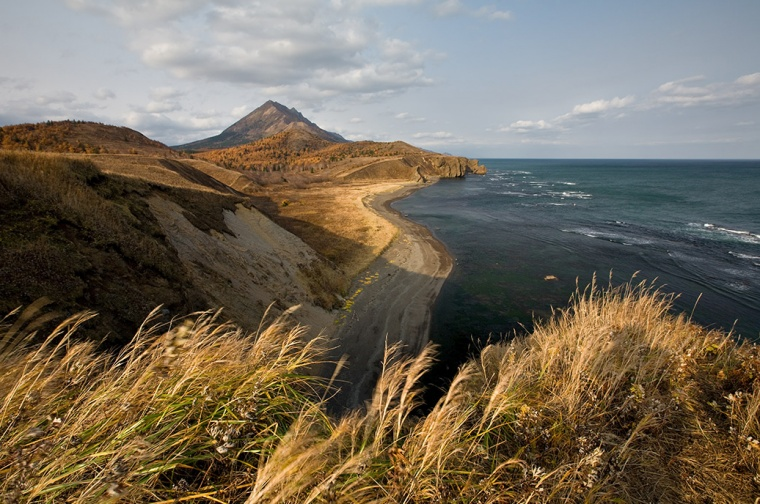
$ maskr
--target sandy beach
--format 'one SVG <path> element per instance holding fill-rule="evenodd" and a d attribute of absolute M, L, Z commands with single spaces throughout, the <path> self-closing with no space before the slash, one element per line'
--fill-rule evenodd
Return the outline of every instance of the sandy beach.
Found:
<path fill-rule="evenodd" d="M 364 205 L 399 228 L 397 236 L 384 252 L 364 271 L 353 282 L 347 307 L 342 313 L 342 320 L 334 336 L 338 346 L 334 354 L 336 358 L 346 354 L 349 364 L 339 375 L 341 391 L 336 398 L 335 403 L 348 408 L 360 406 L 371 397 L 372 388 L 381 370 L 381 363 L 385 347 L 400 342 L 411 355 L 418 352 L 428 343 L 432 306 L 445 280 L 452 269 L 453 261 L 443 245 L 424 227 L 408 220 L 390 207 L 391 202 L 405 197 L 424 186 L 416 183 L 394 184 L 364 198 Z"/>

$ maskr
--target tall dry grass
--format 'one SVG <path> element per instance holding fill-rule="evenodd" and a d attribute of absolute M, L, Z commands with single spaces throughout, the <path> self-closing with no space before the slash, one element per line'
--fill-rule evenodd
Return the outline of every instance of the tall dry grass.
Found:
<path fill-rule="evenodd" d="M 0 374 L 0 445 L 0 490 L 7 501 L 36 502 L 167 502 L 199 500 L 222 502 L 243 502 L 254 483 L 256 471 L 291 425 L 316 402 L 317 379 L 305 374 L 306 368 L 319 360 L 318 340 L 304 341 L 302 328 L 287 329 L 280 320 L 250 336 L 229 325 L 217 323 L 215 314 L 207 313 L 162 332 L 149 321 L 117 356 L 96 353 L 91 343 L 76 343 L 72 338 L 79 326 L 93 314 L 82 314 L 65 321 L 36 349 L 5 353 Z"/>
<path fill-rule="evenodd" d="M 23 502 L 116 500 L 125 502 L 359 503 L 646 502 L 752 502 L 760 496 L 760 389 L 760 353 L 755 345 L 737 343 L 729 335 L 704 329 L 670 313 L 670 299 L 644 285 L 599 289 L 595 284 L 576 295 L 568 307 L 528 336 L 489 346 L 460 369 L 442 399 L 424 414 L 420 413 L 421 378 L 434 357 L 432 348 L 410 357 L 397 347 L 388 349 L 373 397 L 363 408 L 336 419 L 325 414 L 330 387 L 303 373 L 321 358 L 320 343 L 299 340 L 300 331 L 278 324 L 247 337 L 207 315 L 162 334 L 146 327 L 118 357 L 100 356 L 68 337 L 81 319 L 69 320 L 41 347 L 4 356 L 0 429 L 2 492 Z"/>

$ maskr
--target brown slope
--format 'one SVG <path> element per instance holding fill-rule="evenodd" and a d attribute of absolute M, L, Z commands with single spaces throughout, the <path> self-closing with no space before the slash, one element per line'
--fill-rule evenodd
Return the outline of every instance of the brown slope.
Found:
<path fill-rule="evenodd" d="M 49 121 L 42 123 L 13 125 L 0 127 L 0 148 L 10 150 L 27 150 L 62 153 L 117 154 L 138 154 L 168 157 L 179 157 L 179 154 L 160 142 L 152 140 L 140 133 L 129 128 L 82 121 Z"/>

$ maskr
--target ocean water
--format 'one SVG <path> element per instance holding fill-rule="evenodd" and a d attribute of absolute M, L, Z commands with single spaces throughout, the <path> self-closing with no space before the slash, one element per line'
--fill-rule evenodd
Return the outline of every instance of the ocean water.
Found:
<path fill-rule="evenodd" d="M 433 315 L 431 338 L 441 346 L 442 368 L 455 369 L 470 352 L 487 342 L 531 329 L 533 320 L 549 317 L 553 307 L 565 307 L 576 288 L 588 285 L 596 273 L 600 285 L 606 286 L 611 275 L 615 285 L 631 280 L 654 282 L 663 292 L 678 294 L 674 310 L 690 314 L 695 321 L 706 326 L 731 330 L 739 337 L 760 341 L 760 161 L 586 160 L 544 160 L 488 159 L 480 161 L 489 169 L 487 175 L 441 181 L 393 204 L 396 209 L 430 228 L 455 257 L 456 264 L 439 297 Z"/>

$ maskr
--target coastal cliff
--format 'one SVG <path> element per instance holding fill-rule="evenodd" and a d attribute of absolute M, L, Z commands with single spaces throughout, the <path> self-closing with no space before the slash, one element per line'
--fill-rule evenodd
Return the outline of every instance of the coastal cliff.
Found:
<path fill-rule="evenodd" d="M 419 182 L 426 182 L 438 178 L 461 178 L 468 174 L 485 174 L 487 169 L 476 160 L 455 156 L 441 155 L 408 154 L 404 156 L 374 160 L 365 165 L 346 172 L 343 179 L 354 181 L 391 180 L 405 180 Z"/>

